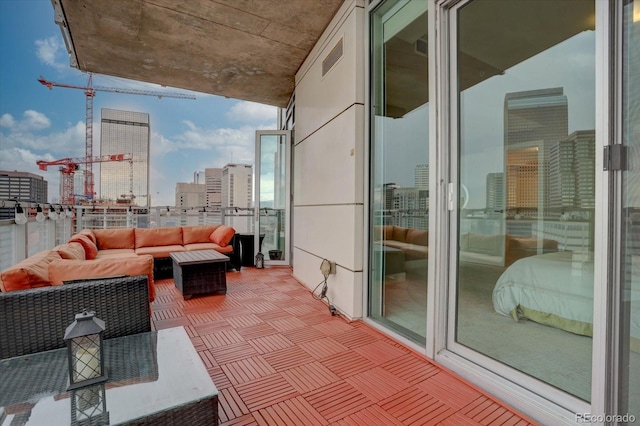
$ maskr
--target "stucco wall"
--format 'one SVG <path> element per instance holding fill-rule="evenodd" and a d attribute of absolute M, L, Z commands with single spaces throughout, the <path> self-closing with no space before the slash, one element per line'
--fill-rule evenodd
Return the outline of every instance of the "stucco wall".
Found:
<path fill-rule="evenodd" d="M 312 290 L 323 278 L 319 267 L 324 258 L 337 262 L 337 274 L 329 276 L 327 294 L 333 305 L 343 314 L 351 318 L 362 318 L 363 290 L 364 151 L 364 10 L 362 0 L 346 1 L 297 73 L 295 94 L 296 110 L 293 160 L 294 164 L 293 193 L 293 275 Z M 322 62 L 341 39 L 343 39 L 343 55 L 328 72 L 322 75 Z"/>

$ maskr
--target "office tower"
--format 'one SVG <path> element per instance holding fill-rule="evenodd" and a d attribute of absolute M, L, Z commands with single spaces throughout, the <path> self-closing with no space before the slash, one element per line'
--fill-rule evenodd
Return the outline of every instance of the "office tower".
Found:
<path fill-rule="evenodd" d="M 487 190 L 486 195 L 486 209 L 488 214 L 500 213 L 504 212 L 505 208 L 506 197 L 505 190 L 504 173 L 488 173 L 486 179 L 486 186 Z"/>
<path fill-rule="evenodd" d="M 150 122 L 148 113 L 117 110 L 103 108 L 101 114 L 101 128 L 100 155 L 131 154 L 133 161 L 108 162 L 100 163 L 100 196 L 104 202 L 130 201 L 137 206 L 150 206 L 149 185 Z"/>
<path fill-rule="evenodd" d="M 576 173 L 576 207 L 584 209 L 595 209 L 595 130 L 587 130 L 574 132 L 567 138 L 573 142 L 574 150 L 574 169 Z"/>
<path fill-rule="evenodd" d="M 429 190 L 429 166 L 426 164 L 418 164 L 414 170 L 414 186 L 419 189 L 425 190 Z"/>
<path fill-rule="evenodd" d="M 403 188 L 397 187 L 393 189 L 393 207 L 396 217 L 394 221 L 394 225 L 419 229 L 428 229 L 428 217 L 427 213 L 428 199 L 428 191 L 416 188 Z"/>
<path fill-rule="evenodd" d="M 15 200 L 25 202 L 44 203 L 48 203 L 48 182 L 41 176 L 26 172 L 12 171 L 0 171 L 0 199 L 5 200 Z M 12 219 L 15 215 L 15 211 L 13 207 L 0 207 L 0 219 Z"/>
<path fill-rule="evenodd" d="M 551 178 L 550 193 L 550 199 L 551 207 L 566 209 L 570 208 L 583 209 L 595 209 L 595 130 L 590 130 L 574 132 L 566 138 L 552 146 L 550 157 L 550 174 Z"/>
<path fill-rule="evenodd" d="M 205 196 L 205 204 L 207 208 L 211 208 L 215 212 L 220 212 L 222 205 L 222 168 L 206 168 L 204 172 Z"/>
<path fill-rule="evenodd" d="M 253 177 L 253 166 L 244 164 L 226 164 L 222 170 L 222 208 L 234 207 L 245 208 L 252 207 Z M 225 220 L 227 225 L 231 226 L 239 233 L 251 231 L 252 216 L 235 216 L 227 215 Z M 229 209 L 226 210 L 230 213 Z"/>
<path fill-rule="evenodd" d="M 202 208 L 205 204 L 205 184 L 191 183 L 177 183 L 175 191 L 175 204 L 176 208 Z"/>
<path fill-rule="evenodd" d="M 551 88 L 538 90 L 510 93 L 505 96 L 504 107 L 504 133 L 507 209 L 530 209 L 544 216 L 544 210 L 550 206 L 549 170 L 550 148 L 568 135 L 568 104 L 562 88 Z"/>

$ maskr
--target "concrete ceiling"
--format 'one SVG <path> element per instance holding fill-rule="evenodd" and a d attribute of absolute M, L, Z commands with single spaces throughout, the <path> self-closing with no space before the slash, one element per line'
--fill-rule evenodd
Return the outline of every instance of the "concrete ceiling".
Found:
<path fill-rule="evenodd" d="M 294 78 L 296 72 L 334 15 L 342 4 L 342 0 L 52 0 L 56 22 L 60 25 L 71 56 L 71 64 L 84 71 L 121 77 L 277 106 L 285 108 L 294 89 Z"/>

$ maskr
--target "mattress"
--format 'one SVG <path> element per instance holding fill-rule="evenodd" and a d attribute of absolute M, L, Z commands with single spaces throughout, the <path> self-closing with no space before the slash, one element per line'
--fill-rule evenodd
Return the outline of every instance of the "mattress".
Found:
<path fill-rule="evenodd" d="M 524 318 L 581 335 L 592 336 L 593 330 L 593 291 L 594 287 L 593 260 L 586 255 L 579 255 L 569 251 L 543 254 L 520 259 L 507 268 L 497 281 L 492 296 L 494 309 L 500 314 L 511 317 L 517 320 Z M 640 339 L 640 291 L 633 290 L 625 294 L 631 305 L 630 329 L 632 338 Z M 640 283 L 640 277 L 633 283 Z"/>

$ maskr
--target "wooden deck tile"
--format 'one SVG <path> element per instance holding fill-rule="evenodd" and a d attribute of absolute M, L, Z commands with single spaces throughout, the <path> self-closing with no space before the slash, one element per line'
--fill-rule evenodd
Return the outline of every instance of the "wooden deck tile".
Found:
<path fill-rule="evenodd" d="M 281 375 L 301 394 L 313 391 L 329 384 L 339 382 L 341 379 L 321 364 L 322 363 L 314 362 L 313 363 L 305 364 L 292 368 L 282 372 Z"/>
<path fill-rule="evenodd" d="M 235 388 L 247 407 L 253 411 L 262 409 L 285 400 L 298 396 L 298 392 L 279 374 L 275 374 L 267 377 L 236 386 Z"/>
<path fill-rule="evenodd" d="M 346 382 L 339 382 L 341 383 L 332 384 L 312 392 L 305 394 L 304 397 L 312 406 L 330 422 L 333 422 L 358 412 L 374 404 L 365 395 L 361 393 Z"/>
<path fill-rule="evenodd" d="M 270 267 L 263 269 L 247 268 L 227 274 L 227 294 L 202 295 L 185 301 L 171 279 L 156 281 L 157 300 L 152 304 L 152 329 L 184 326 L 207 371 L 219 391 L 219 424 L 223 426 L 292 425 L 343 425 L 347 426 L 440 424 L 445 425 L 529 425 L 535 423 L 451 373 L 360 321 L 349 322 L 338 316 L 331 316 L 325 303 L 312 297 L 311 292 L 291 277 L 291 269 L 287 267 Z"/>
<path fill-rule="evenodd" d="M 351 376 L 345 379 L 345 381 L 361 392 L 374 402 L 378 402 L 384 399 L 392 396 L 409 387 L 409 383 L 395 376 L 381 368 L 374 368 Z"/>
<path fill-rule="evenodd" d="M 234 386 L 240 384 L 271 375 L 276 373 L 276 370 L 269 365 L 264 359 L 259 356 L 228 363 L 221 366 L 222 370 Z"/>

